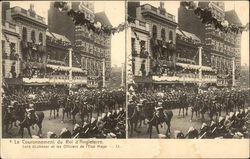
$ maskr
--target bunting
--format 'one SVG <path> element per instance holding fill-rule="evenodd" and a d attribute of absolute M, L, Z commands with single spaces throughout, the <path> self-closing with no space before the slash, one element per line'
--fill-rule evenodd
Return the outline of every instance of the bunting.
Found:
<path fill-rule="evenodd" d="M 71 17 L 75 25 L 78 25 L 83 26 L 83 25 L 87 26 L 88 30 L 92 30 L 94 32 L 98 34 L 104 33 L 108 35 L 109 35 L 121 32 L 128 26 L 124 23 L 119 24 L 117 27 L 107 26 L 109 25 L 102 24 L 99 22 L 95 22 L 88 19 L 86 19 L 85 14 L 79 10 L 73 10 L 71 7 L 70 2 L 54 2 L 54 8 L 56 8 L 60 11 L 63 12 L 67 12 L 67 15 Z"/>
<path fill-rule="evenodd" d="M 200 19 L 203 24 L 213 24 L 215 28 L 215 29 L 219 29 L 224 32 L 226 33 L 228 32 L 237 33 L 235 34 L 241 33 L 244 31 L 248 31 L 249 29 L 249 23 L 248 23 L 244 26 L 238 26 L 234 24 L 229 23 L 227 20 L 222 21 L 215 18 L 212 14 L 211 8 L 209 7 L 203 9 L 198 6 L 197 5 L 197 4 L 192 1 L 183 1 L 185 2 L 180 2 L 181 6 L 185 7 L 188 10 L 193 10 L 195 15 Z"/>

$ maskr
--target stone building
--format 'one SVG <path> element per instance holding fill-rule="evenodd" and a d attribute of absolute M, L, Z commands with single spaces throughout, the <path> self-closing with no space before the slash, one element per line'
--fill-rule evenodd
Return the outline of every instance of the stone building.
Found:
<path fill-rule="evenodd" d="M 21 71 L 19 65 L 20 67 L 20 61 L 19 57 L 21 56 L 20 51 L 20 38 L 19 27 L 15 24 L 8 21 L 3 21 L 2 30 L 2 77 L 5 78 L 17 78 L 20 74 Z"/>
<path fill-rule="evenodd" d="M 175 51 L 176 37 L 176 30 L 177 24 L 173 15 L 166 12 L 163 2 L 160 2 L 160 7 L 157 8 L 149 4 L 139 5 L 138 2 L 128 2 L 128 14 L 131 18 L 135 19 L 131 26 L 131 39 L 128 40 L 131 42 L 132 70 L 136 83 L 150 83 L 155 78 L 153 77 L 163 73 L 159 70 L 164 67 L 164 69 L 173 69 L 175 65 L 176 61 L 175 54 L 174 49 Z"/>
<path fill-rule="evenodd" d="M 98 34 L 88 29 L 84 26 L 75 26 L 73 23 L 71 18 L 65 13 L 60 12 L 54 8 L 53 2 L 51 2 L 49 11 L 48 12 L 49 17 L 48 18 L 48 22 L 49 30 L 53 32 L 58 34 L 65 35 L 71 42 L 76 53 L 80 56 L 82 69 L 87 70 L 88 74 L 88 83 L 93 87 L 97 87 L 100 82 L 101 77 L 103 74 L 103 67 L 105 70 L 105 76 L 107 79 L 110 75 L 111 69 L 111 36 L 104 34 Z M 85 18 L 89 20 L 97 23 L 98 22 L 104 25 L 111 26 L 111 24 L 104 12 L 95 13 L 94 8 L 94 2 L 72 2 L 71 5 L 72 9 L 76 10 L 80 10 L 85 13 Z"/>
<path fill-rule="evenodd" d="M 217 70 L 217 86 L 226 86 L 239 85 L 241 53 L 240 54 L 241 37 L 241 33 L 235 34 L 237 33 L 228 32 L 226 33 L 214 28 L 214 26 L 210 24 L 202 24 L 198 17 L 194 14 L 192 10 L 186 10 L 182 5 L 178 10 L 178 21 L 180 28 L 184 30 L 194 34 L 201 39 L 202 43 L 205 43 L 204 49 L 208 50 L 207 54 L 211 59 L 211 66 Z M 233 10 L 229 11 L 225 11 L 224 2 L 199 2 L 198 4 L 201 8 L 210 7 L 212 12 L 212 15 L 221 21 L 225 20 L 232 24 L 240 26 L 242 25 L 235 11 Z M 232 71 L 234 67 L 235 71 Z"/>
<path fill-rule="evenodd" d="M 4 44 L 7 50 L 9 45 L 11 52 L 10 56 L 15 62 L 16 77 L 25 77 L 27 74 L 26 70 L 31 70 L 31 75 L 35 72 L 40 72 L 38 73 L 44 72 L 46 65 L 46 60 L 47 56 L 46 51 L 46 32 L 47 26 L 45 22 L 45 18 L 37 15 L 34 9 L 34 5 L 30 4 L 30 9 L 27 10 L 20 7 L 15 7 L 6 9 L 6 13 L 5 18 L 7 23 L 5 23 L 5 29 L 12 30 L 12 34 L 14 31 L 15 38 L 18 33 L 19 39 L 14 41 L 10 45 Z M 6 64 L 6 69 L 10 67 L 8 63 L 4 63 Z M 15 58 L 13 58 L 13 53 L 15 54 Z"/>

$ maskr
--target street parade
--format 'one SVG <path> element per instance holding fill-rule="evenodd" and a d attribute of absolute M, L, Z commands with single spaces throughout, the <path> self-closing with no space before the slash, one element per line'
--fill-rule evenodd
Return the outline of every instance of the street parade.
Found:
<path fill-rule="evenodd" d="M 126 138 L 126 105 L 124 59 L 125 51 L 121 51 L 125 46 L 121 37 L 125 28 L 124 17 L 119 17 L 114 20 L 112 17 L 118 11 L 107 2 L 107 8 L 102 8 L 104 2 L 89 2 L 85 1 L 67 2 L 44 2 L 39 5 L 35 2 L 27 2 L 27 6 L 20 3 L 4 2 L 2 8 L 2 40 L 2 83 L 2 129 L 4 138 Z M 118 41 L 122 43 L 113 44 L 114 41 Z"/>
<path fill-rule="evenodd" d="M 183 86 L 178 88 L 178 87 L 154 90 L 135 90 L 131 85 L 128 95 L 129 100 L 128 109 L 128 115 L 129 133 L 132 138 L 135 132 L 139 137 L 140 133 L 149 133 L 150 139 L 152 135 L 152 127 L 154 126 L 160 138 L 234 138 L 249 138 L 249 128 L 250 124 L 249 111 L 247 105 L 249 102 L 249 90 L 237 89 L 230 89 L 226 88 L 222 89 L 199 90 L 199 93 L 193 89 Z M 198 119 L 202 124 L 198 130 L 192 126 L 185 132 L 171 128 L 175 126 L 172 120 L 173 115 L 184 118 L 192 123 L 193 118 Z M 166 123 L 167 127 L 165 134 L 166 135 L 160 134 L 158 126 L 162 126 Z M 141 132 L 139 131 L 142 126 L 147 127 L 147 132 Z M 176 114 L 172 113 L 175 108 L 176 110 Z M 191 116 L 187 114 L 191 112 Z"/>
<path fill-rule="evenodd" d="M 65 87 L 61 88 L 50 88 L 44 87 L 39 89 L 30 87 L 28 90 L 23 90 L 10 92 L 10 94 L 4 93 L 3 100 L 3 107 L 4 113 L 3 117 L 4 133 L 6 135 L 20 135 L 18 134 L 11 134 L 9 131 L 14 128 L 19 127 L 18 133 L 23 137 L 24 129 L 26 127 L 31 138 L 33 136 L 30 131 L 30 127 L 38 126 L 39 129 L 37 133 L 37 137 L 45 137 L 42 133 L 42 125 L 45 126 L 43 122 L 44 118 L 50 118 L 47 120 L 56 120 L 60 119 L 61 123 L 70 121 L 74 126 L 71 134 L 68 128 L 62 128 L 62 132 L 56 135 L 60 138 L 72 138 L 70 137 L 79 138 L 104 138 L 108 137 L 113 138 L 125 138 L 126 134 L 125 129 L 126 125 L 125 120 L 126 113 L 125 106 L 125 92 L 121 89 L 115 89 L 111 90 L 105 89 L 95 89 L 91 90 L 83 89 L 79 89 L 78 91 L 72 92 L 68 95 Z M 48 111 L 49 109 L 48 116 L 45 116 L 43 111 Z M 48 131 L 49 134 L 54 134 L 49 136 L 55 136 L 55 135 L 54 132 Z"/>

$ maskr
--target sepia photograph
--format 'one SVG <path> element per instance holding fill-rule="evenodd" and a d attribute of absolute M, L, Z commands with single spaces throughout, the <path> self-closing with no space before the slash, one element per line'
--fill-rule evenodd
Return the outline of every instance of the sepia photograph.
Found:
<path fill-rule="evenodd" d="M 111 138 L 126 138 L 126 108 L 125 103 L 126 99 L 125 84 L 125 2 L 121 1 L 72 1 L 67 2 L 39 1 L 17 1 L 9 2 L 2 2 L 2 99 L 2 134 L 3 138 Z"/>
<path fill-rule="evenodd" d="M 0 83 L 1 89 L 0 93 L 1 103 L 0 109 L 1 145 L 0 158 L 145 158 L 249 158 L 250 118 L 249 43 L 249 4 L 247 0 L 200 1 L 166 0 L 75 0 L 66 1 L 50 0 L 45 1 L 9 0 L 4 0 L 0 2 L 1 12 L 1 29 Z"/>
<path fill-rule="evenodd" d="M 238 139 L 245 138 L 249 138 L 250 125 L 249 108 L 250 105 L 249 94 L 249 1 L 155 1 L 129 1 L 127 4 L 127 18 L 130 23 L 130 27 L 127 31 L 127 86 L 128 132 L 128 138 L 142 138 L 203 139 L 233 138 Z"/>

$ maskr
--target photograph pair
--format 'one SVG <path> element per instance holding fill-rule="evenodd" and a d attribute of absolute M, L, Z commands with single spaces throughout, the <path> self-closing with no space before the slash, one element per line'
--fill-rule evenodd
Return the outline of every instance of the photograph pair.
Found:
<path fill-rule="evenodd" d="M 250 105 L 249 74 L 249 1 L 243 1 L 3 1 L 2 6 L 2 44 L 1 68 L 2 132 L 2 138 L 93 138 L 102 139 L 107 138 L 116 139 L 137 138 L 172 139 L 240 139 L 249 138 L 250 124 L 249 109 Z"/>

